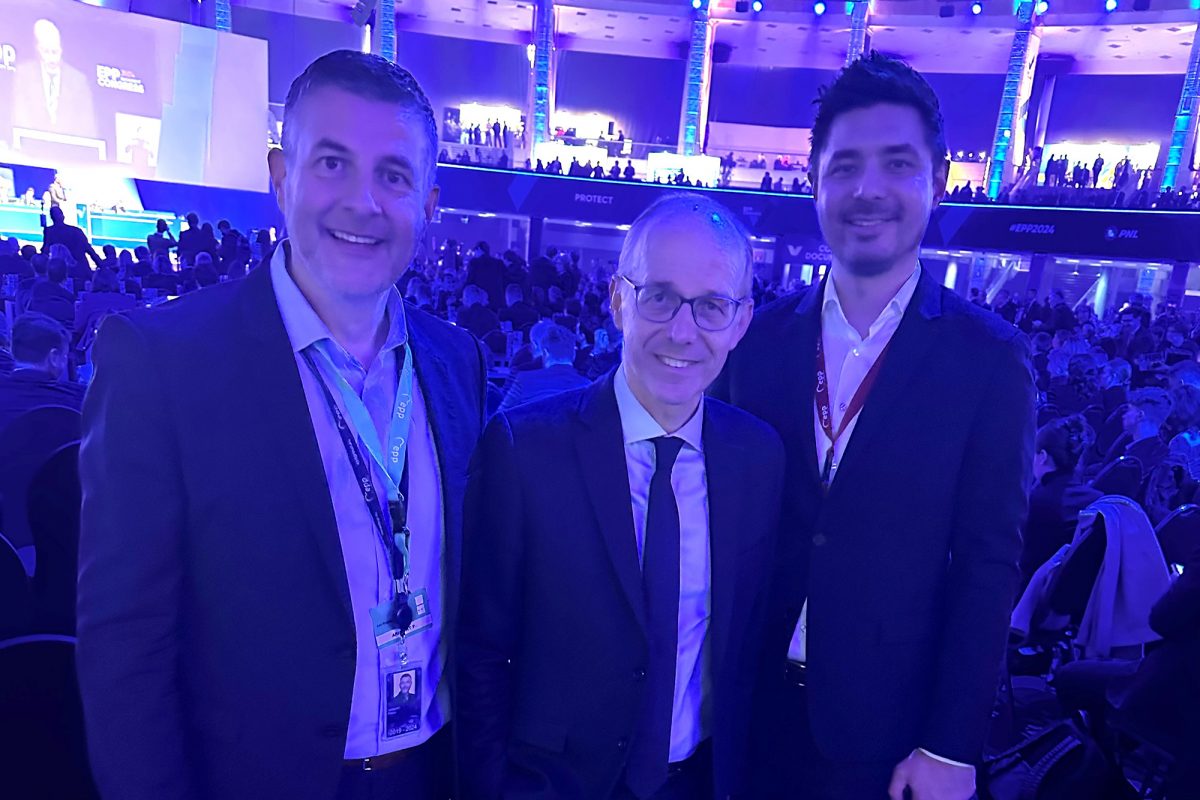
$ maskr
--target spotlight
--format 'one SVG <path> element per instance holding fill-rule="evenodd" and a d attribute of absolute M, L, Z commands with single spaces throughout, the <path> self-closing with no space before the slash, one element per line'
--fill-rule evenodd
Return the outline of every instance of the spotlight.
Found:
<path fill-rule="evenodd" d="M 971 13 L 976 16 L 981 15 L 983 11 L 983 6 L 981 2 L 974 2 L 971 6 Z"/>
<path fill-rule="evenodd" d="M 1105 10 L 1110 13 L 1115 11 L 1118 6 L 1118 0 L 1106 0 L 1105 5 Z"/>
<path fill-rule="evenodd" d="M 699 10 L 702 6 L 704 0 L 692 0 L 691 4 L 694 10 Z"/>
<path fill-rule="evenodd" d="M 820 0 L 813 5 L 813 11 L 816 16 L 822 16 L 826 11 L 826 4 Z"/>
<path fill-rule="evenodd" d="M 751 8 L 754 13 L 758 13 L 762 11 L 764 6 L 762 0 L 752 0 Z"/>
<path fill-rule="evenodd" d="M 1035 12 L 1039 15 L 1044 15 L 1048 12 L 1049 8 L 1049 3 L 1045 0 L 1039 0 L 1035 7 Z"/>

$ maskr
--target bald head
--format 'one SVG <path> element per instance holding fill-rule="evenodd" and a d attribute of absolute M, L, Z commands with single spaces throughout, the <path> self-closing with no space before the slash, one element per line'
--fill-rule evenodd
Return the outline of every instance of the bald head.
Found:
<path fill-rule="evenodd" d="M 62 51 L 61 34 L 58 27 L 48 19 L 39 19 L 34 26 L 34 33 L 38 53 L 44 69 L 52 73 L 57 73 L 61 66 Z"/>

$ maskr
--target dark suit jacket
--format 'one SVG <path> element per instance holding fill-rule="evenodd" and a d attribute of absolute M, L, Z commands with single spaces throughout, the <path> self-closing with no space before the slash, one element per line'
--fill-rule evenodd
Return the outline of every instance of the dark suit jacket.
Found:
<path fill-rule="evenodd" d="M 60 86 L 56 119 L 51 118 L 47 104 L 40 61 L 34 58 L 19 66 L 14 77 L 11 117 L 14 126 L 47 132 L 55 132 L 95 139 L 100 133 L 93 103 L 93 83 L 82 71 L 64 63 L 61 67 Z"/>
<path fill-rule="evenodd" d="M 91 271 L 86 259 L 90 257 L 95 264 L 100 265 L 101 259 L 92 247 L 82 228 L 64 223 L 48 225 L 44 230 L 42 252 L 48 254 L 51 246 L 55 244 L 63 244 L 70 252 L 76 263 L 76 271 L 71 277 L 77 278 L 90 279 Z"/>
<path fill-rule="evenodd" d="M 783 437 L 789 462 L 783 526 L 780 536 L 778 597 L 769 624 L 767 673 L 781 681 L 789 642 L 806 597 L 809 603 L 807 636 L 810 728 L 826 757 L 840 761 L 902 759 L 916 746 L 961 763 L 979 759 L 993 701 L 1018 574 L 1020 536 L 1033 453 L 1034 395 L 1026 340 L 1015 328 L 944 289 L 924 272 L 853 434 L 827 498 L 820 487 L 814 429 L 815 349 L 820 321 L 820 290 L 785 298 L 760 312 L 719 380 L 716 391 L 774 426 Z"/>
<path fill-rule="evenodd" d="M 503 262 L 491 256 L 483 255 L 472 260 L 468 265 L 467 284 L 472 284 L 486 291 L 488 296 L 487 306 L 492 309 L 505 308 L 505 291 L 504 274 L 505 268 Z"/>
<path fill-rule="evenodd" d="M 46 373 L 36 370 L 23 369 L 0 374 L 0 431 L 22 414 L 44 406 L 61 406 L 79 410 L 83 399 L 83 388 L 78 384 L 56 380 Z"/>
<path fill-rule="evenodd" d="M 460 694 L 456 715 L 464 798 L 608 798 L 621 778 L 641 704 L 647 649 L 645 614 L 620 418 L 611 375 L 587 387 L 498 414 L 490 421 L 472 471 L 467 510 L 458 669 Z M 778 436 L 763 423 L 716 400 L 705 405 L 704 438 L 710 523 L 712 606 L 709 632 L 712 675 L 712 736 L 715 788 L 720 798 L 734 791 L 741 777 L 751 695 L 782 490 L 783 455 Z"/>
<path fill-rule="evenodd" d="M 561 364 L 536 370 L 529 370 L 516 373 L 512 383 L 500 406 L 501 410 L 506 410 L 515 406 L 535 401 L 562 392 L 580 388 L 590 382 L 576 370 L 574 366 Z"/>
<path fill-rule="evenodd" d="M 96 376 L 85 402 L 81 473 L 84 495 L 80 549 L 77 664 L 94 774 L 102 795 L 123 798 L 332 798 L 342 769 L 355 665 L 355 632 L 338 530 L 298 368 L 275 300 L 268 268 L 243 279 L 196 292 L 159 308 L 110 317 L 104 322 L 94 350 Z M 468 462 L 482 429 L 484 367 L 478 345 L 461 331 L 409 307 L 407 319 L 416 373 L 428 402 L 444 502 L 447 641 L 452 641 L 460 563 L 461 511 Z M 230 407 L 230 391 L 239 397 L 235 412 L 213 413 Z"/>

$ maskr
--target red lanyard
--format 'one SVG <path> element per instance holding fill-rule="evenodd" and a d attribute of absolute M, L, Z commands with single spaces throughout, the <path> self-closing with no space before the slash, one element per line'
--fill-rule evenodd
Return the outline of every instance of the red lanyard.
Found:
<path fill-rule="evenodd" d="M 822 484 L 827 489 L 831 481 L 832 467 L 836 443 L 862 409 L 872 389 L 891 343 L 890 340 L 865 376 L 850 402 L 835 434 L 832 424 L 832 416 L 822 331 L 818 330 L 816 350 L 817 366 L 816 401 L 818 417 L 822 428 L 830 444 L 826 453 L 821 473 Z"/>

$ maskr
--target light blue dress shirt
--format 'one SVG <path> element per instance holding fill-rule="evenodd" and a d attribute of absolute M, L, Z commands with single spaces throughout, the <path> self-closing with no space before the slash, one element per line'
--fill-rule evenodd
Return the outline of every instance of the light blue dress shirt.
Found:
<path fill-rule="evenodd" d="M 385 554 L 324 395 L 302 353 L 313 344 L 326 339 L 335 367 L 364 402 L 383 442 L 387 440 L 398 385 L 397 354 L 407 339 L 403 302 L 394 289 L 387 303 L 389 329 L 383 348 L 372 364 L 364 366 L 336 343 L 289 273 L 284 245 L 279 246 L 270 266 L 276 299 L 293 349 L 331 496 L 349 588 L 356 639 L 356 664 L 345 753 L 347 759 L 367 758 L 423 744 L 448 721 L 450 707 L 445 677 L 446 647 L 440 638 L 444 625 L 444 517 L 437 457 L 420 380 L 414 380 L 414 398 L 408 458 L 409 464 L 408 521 L 412 532 L 410 586 L 414 590 L 425 589 L 433 615 L 433 627 L 407 639 L 410 664 L 421 666 L 421 728 L 415 733 L 385 740 L 380 678 L 387 663 L 376 646 L 369 610 L 390 597 L 391 587 Z M 376 488 L 383 493 L 387 484 L 382 472 L 369 456 Z M 335 401 L 342 405 L 339 393 L 331 386 Z"/>
<path fill-rule="evenodd" d="M 703 401 L 695 414 L 673 435 L 685 441 L 672 470 L 671 481 L 680 518 L 680 595 L 675 683 L 669 760 L 674 763 L 688 758 L 711 732 L 711 672 L 708 634 L 711 612 L 711 562 L 706 472 L 702 441 Z M 650 483 L 655 469 L 655 449 L 651 440 L 668 434 L 636 398 L 629 386 L 622 367 L 615 372 L 614 386 L 623 432 L 637 548 L 640 562 L 644 546 Z"/>

